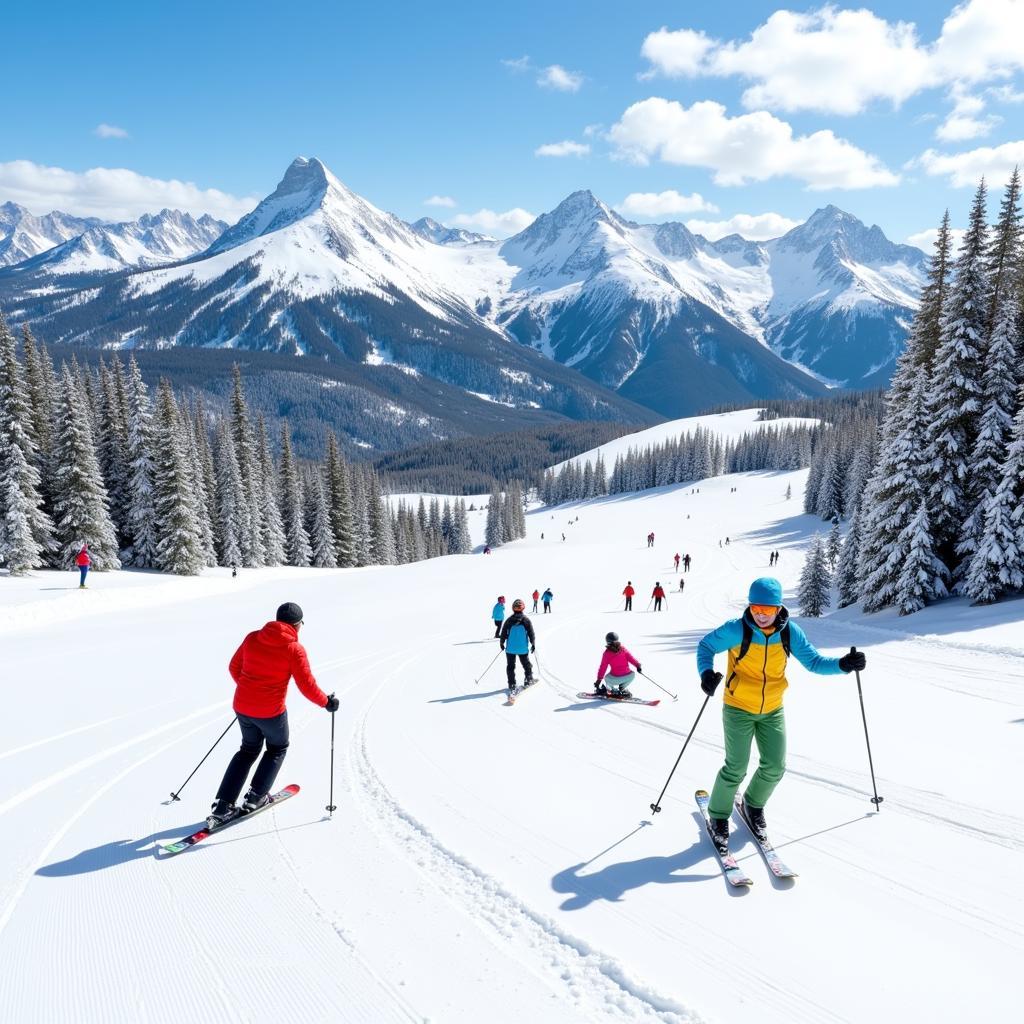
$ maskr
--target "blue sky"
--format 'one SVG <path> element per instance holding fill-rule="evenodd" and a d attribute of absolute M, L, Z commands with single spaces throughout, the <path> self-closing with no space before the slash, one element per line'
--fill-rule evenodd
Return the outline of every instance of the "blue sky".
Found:
<path fill-rule="evenodd" d="M 40 214 L 54 208 L 116 220 L 169 205 L 233 219 L 273 188 L 295 155 L 318 156 L 348 185 L 379 206 L 411 220 L 422 215 L 506 235 L 578 188 L 586 188 L 636 220 L 681 220 L 712 236 L 737 228 L 752 237 L 775 235 L 819 206 L 833 202 L 902 241 L 934 228 L 948 205 L 955 224 L 964 224 L 973 184 L 983 172 L 999 187 L 1024 150 L 1024 1 L 970 0 L 964 4 L 872 1 L 861 7 L 758 3 L 530 2 L 499 6 L 474 3 L 183 3 L 172 5 L 74 4 L 23 5 L 5 15 L 8 98 L 0 157 L 0 202 L 14 199 Z"/>

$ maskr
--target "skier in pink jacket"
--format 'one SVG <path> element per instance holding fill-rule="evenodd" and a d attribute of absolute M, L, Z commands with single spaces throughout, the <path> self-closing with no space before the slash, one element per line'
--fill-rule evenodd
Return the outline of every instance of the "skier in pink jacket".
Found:
<path fill-rule="evenodd" d="M 631 664 L 636 667 L 637 672 L 642 672 L 642 667 L 632 654 L 621 643 L 617 633 L 609 632 L 606 636 L 606 646 L 595 681 L 595 693 L 613 697 L 627 698 L 631 696 L 628 687 L 635 677 L 635 673 L 629 669 Z M 610 673 L 607 677 L 610 686 L 606 686 L 604 680 L 610 668 Z"/>

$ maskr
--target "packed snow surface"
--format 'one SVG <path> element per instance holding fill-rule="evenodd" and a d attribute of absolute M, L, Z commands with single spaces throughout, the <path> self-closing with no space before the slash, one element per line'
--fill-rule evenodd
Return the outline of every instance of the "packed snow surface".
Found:
<path fill-rule="evenodd" d="M 731 889 L 695 816 L 693 790 L 711 785 L 722 758 L 721 696 L 705 712 L 656 816 L 650 810 L 703 703 L 693 659 L 699 637 L 743 608 L 745 591 L 775 548 L 790 604 L 809 536 L 823 524 L 799 513 L 806 472 L 741 474 L 653 491 L 532 512 L 526 539 L 496 550 L 387 569 L 222 571 L 187 580 L 133 573 L 97 575 L 79 592 L 69 571 L 0 582 L 5 702 L 0 728 L 0 1020 L 16 1022 L 176 1022 L 196 1017 L 225 1021 L 460 1022 L 763 1022 L 779 1024 L 1017 1019 L 1024 940 L 1024 819 L 1018 788 L 1024 772 L 1024 602 L 978 610 L 956 600 L 907 619 L 848 610 L 804 624 L 812 641 L 831 656 L 857 645 L 868 653 L 862 686 L 882 808 L 875 813 L 855 678 L 814 676 L 790 664 L 788 773 L 766 809 L 770 832 L 798 880 L 775 883 L 742 826 L 734 822 L 734 852 L 755 883 L 749 891 Z M 166 802 L 231 720 L 228 660 L 244 633 L 263 624 L 282 600 L 298 600 L 306 613 L 302 637 L 323 689 L 337 692 L 334 816 L 328 819 L 331 718 L 291 689 L 291 747 L 278 783 L 303 786 L 297 798 L 166 861 L 154 851 L 200 825 L 238 738 L 232 729 L 174 803 Z M 508 708 L 489 615 L 496 595 L 521 596 L 552 587 L 553 614 L 535 616 L 540 684 Z M 663 700 L 656 708 L 578 701 L 575 693 L 592 685 L 607 631 L 612 628 L 674 700 L 640 677 L 633 692 Z M 675 551 L 694 557 L 682 595 L 670 566 Z M 665 612 L 644 611 L 655 579 L 670 590 Z M 620 593 L 628 578 L 637 587 L 636 612 L 623 614 Z"/>

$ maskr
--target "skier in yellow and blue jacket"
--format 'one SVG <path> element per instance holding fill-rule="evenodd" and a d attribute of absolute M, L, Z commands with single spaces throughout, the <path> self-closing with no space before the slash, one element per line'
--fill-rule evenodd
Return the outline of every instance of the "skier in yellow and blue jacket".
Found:
<path fill-rule="evenodd" d="M 831 659 L 820 654 L 795 622 L 782 602 L 782 583 L 768 576 L 754 580 L 748 591 L 748 606 L 741 618 L 728 621 L 703 637 L 698 646 L 697 665 L 703 691 L 711 697 L 724 676 L 714 670 L 714 655 L 728 652 L 723 711 L 725 762 L 716 779 L 708 806 L 716 847 L 728 848 L 728 823 L 736 793 L 747 772 L 752 740 L 756 740 L 760 764 L 745 789 L 743 813 L 757 835 L 766 835 L 764 806 L 785 773 L 786 734 L 783 697 L 788 684 L 785 672 L 789 654 L 794 655 L 808 671 L 824 675 L 842 674 L 865 668 L 865 654 L 858 652 Z"/>

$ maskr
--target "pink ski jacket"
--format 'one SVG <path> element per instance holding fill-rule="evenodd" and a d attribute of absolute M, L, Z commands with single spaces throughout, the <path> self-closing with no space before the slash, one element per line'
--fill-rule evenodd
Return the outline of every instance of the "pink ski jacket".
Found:
<path fill-rule="evenodd" d="M 623 676 L 629 674 L 631 664 L 639 668 L 640 663 L 635 658 L 624 646 L 617 652 L 606 649 L 603 655 L 597 677 L 599 681 L 604 678 L 609 667 L 613 676 Z"/>

